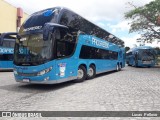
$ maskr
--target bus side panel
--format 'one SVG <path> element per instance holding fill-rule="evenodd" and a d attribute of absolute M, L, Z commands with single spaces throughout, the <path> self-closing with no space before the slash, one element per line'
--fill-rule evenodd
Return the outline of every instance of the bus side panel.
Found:
<path fill-rule="evenodd" d="M 7 69 L 8 67 L 8 61 L 0 61 L 0 69 Z"/>
<path fill-rule="evenodd" d="M 7 64 L 8 62 L 8 66 L 6 67 L 13 69 L 13 61 L 8 61 Z"/>
<path fill-rule="evenodd" d="M 71 77 L 75 78 L 77 75 L 77 63 L 78 63 L 77 59 L 76 59 L 73 57 L 69 58 L 63 59 L 57 59 L 55 64 L 56 74 L 56 79 L 57 81 L 61 79 L 68 79 L 69 80 L 73 78 Z"/>
<path fill-rule="evenodd" d="M 115 60 L 96 60 L 97 72 L 99 73 L 100 72 L 104 72 L 112 70 L 114 70 L 116 66 L 117 62 L 117 60 L 115 63 Z"/>

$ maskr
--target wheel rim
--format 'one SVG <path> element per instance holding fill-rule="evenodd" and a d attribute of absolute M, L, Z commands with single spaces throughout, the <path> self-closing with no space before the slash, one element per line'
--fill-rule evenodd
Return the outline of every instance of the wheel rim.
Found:
<path fill-rule="evenodd" d="M 78 69 L 78 79 L 82 79 L 84 75 L 84 73 L 82 69 Z"/>
<path fill-rule="evenodd" d="M 89 68 L 89 70 L 88 74 L 90 77 L 93 76 L 94 72 L 93 68 Z"/>
<path fill-rule="evenodd" d="M 123 68 L 121 67 L 123 66 L 119 65 L 119 69 Z"/>
<path fill-rule="evenodd" d="M 117 72 L 119 70 L 119 66 L 118 64 L 116 70 L 117 68 Z"/>

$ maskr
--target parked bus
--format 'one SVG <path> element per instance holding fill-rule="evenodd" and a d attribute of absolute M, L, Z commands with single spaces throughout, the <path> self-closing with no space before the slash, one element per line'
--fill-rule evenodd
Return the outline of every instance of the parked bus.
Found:
<path fill-rule="evenodd" d="M 90 79 L 94 78 L 96 74 L 108 71 L 116 70 L 118 71 L 125 66 L 124 55 L 124 42 L 108 32 L 97 26 L 68 9 L 64 8 L 57 7 L 55 8 L 51 8 L 40 11 L 33 14 L 23 23 L 21 27 L 16 41 L 14 55 L 14 72 L 15 78 L 17 82 L 37 83 L 50 84 L 59 83 L 71 80 L 75 80 L 78 82 L 84 81 L 86 79 Z"/>
<path fill-rule="evenodd" d="M 136 47 L 128 51 L 127 50 L 126 57 L 126 62 L 129 66 L 142 67 L 151 67 L 155 65 L 156 63 L 156 53 L 154 49 L 152 47 L 148 46 L 138 46 L 140 47 Z"/>
<path fill-rule="evenodd" d="M 13 32 L 10 32 L 6 33 L 2 33 L 0 36 L 0 70 L 14 69 L 13 68 L 13 57 L 14 47 L 16 38 L 16 34 L 18 34 Z"/>

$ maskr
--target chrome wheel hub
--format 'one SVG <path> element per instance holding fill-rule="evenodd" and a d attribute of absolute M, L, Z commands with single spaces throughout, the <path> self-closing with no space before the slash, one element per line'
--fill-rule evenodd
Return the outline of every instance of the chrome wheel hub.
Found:
<path fill-rule="evenodd" d="M 82 79 L 84 75 L 84 73 L 82 69 L 79 69 L 78 72 L 78 79 Z"/>
<path fill-rule="evenodd" d="M 91 68 L 89 68 L 88 76 L 89 74 L 89 76 L 93 76 L 94 72 L 95 71 Z"/>

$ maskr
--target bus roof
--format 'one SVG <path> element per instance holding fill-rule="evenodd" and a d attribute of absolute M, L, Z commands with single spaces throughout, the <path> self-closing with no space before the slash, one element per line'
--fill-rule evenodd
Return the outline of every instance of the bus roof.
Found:
<path fill-rule="evenodd" d="M 140 46 L 132 48 L 130 50 L 125 53 L 127 53 L 141 49 L 154 49 L 150 46 Z"/>
<path fill-rule="evenodd" d="M 109 42 L 113 43 L 119 46 L 124 47 L 124 41 L 120 39 L 114 35 L 102 28 L 95 24 L 83 17 L 71 10 L 65 7 L 57 6 L 59 7 L 55 7 L 44 9 L 40 11 L 38 11 L 32 14 L 31 16 L 33 16 L 39 13 L 44 11 L 57 9 L 59 13 L 60 17 L 61 15 L 60 16 L 61 12 L 63 14 L 64 11 L 68 11 L 73 13 L 79 16 L 90 23 L 97 28 L 97 31 L 99 29 L 100 30 L 104 32 L 105 32 L 106 35 L 103 39 L 107 41 L 109 38 Z M 83 32 L 85 32 L 84 30 Z"/>

